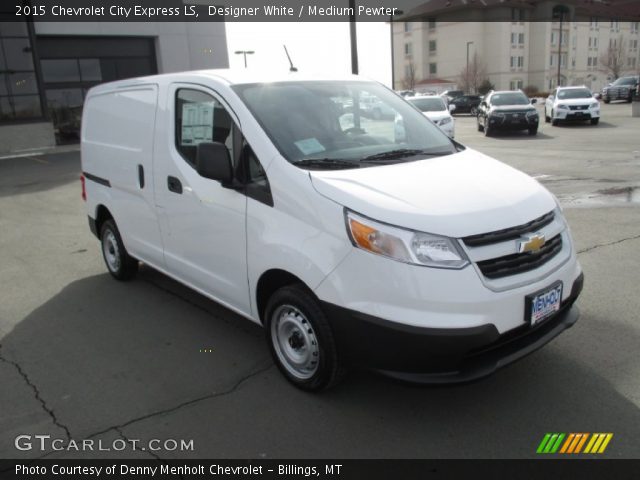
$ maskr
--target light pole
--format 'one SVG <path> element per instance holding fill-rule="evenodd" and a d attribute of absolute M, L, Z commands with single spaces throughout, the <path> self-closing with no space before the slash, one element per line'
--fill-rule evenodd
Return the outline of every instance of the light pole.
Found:
<path fill-rule="evenodd" d="M 242 54 L 244 57 L 244 65 L 246 69 L 247 67 L 247 55 L 250 55 L 255 53 L 254 51 L 250 50 L 239 50 L 234 52 L 236 53 L 234 54 Z"/>
<path fill-rule="evenodd" d="M 351 52 L 351 56 L 352 74 L 357 75 L 358 73 L 358 66 L 357 43 L 356 18 L 356 7 L 355 0 L 349 0 L 350 13 L 349 18 L 350 34 Z"/>
<path fill-rule="evenodd" d="M 469 84 L 469 49 L 470 45 L 474 44 L 474 42 L 473 41 L 469 41 L 467 42 L 466 43 L 466 76 L 465 74 L 466 80 L 466 86 L 470 91 Z M 472 92 L 467 92 L 470 93 Z"/>
<path fill-rule="evenodd" d="M 559 34 L 558 57 L 557 82 L 556 86 L 559 87 L 561 78 L 561 65 L 562 51 L 563 29 L 564 14 L 570 13 L 567 7 L 563 5 L 558 5 L 553 9 L 553 13 L 552 15 L 554 19 L 559 18 Z"/>
<path fill-rule="evenodd" d="M 394 36 L 393 17 L 393 13 L 391 13 L 390 18 L 390 33 L 391 55 L 391 64 L 392 70 L 391 74 L 392 80 L 392 89 L 396 90 L 395 89 L 395 73 L 394 50 Z M 404 13 L 401 9 L 395 13 L 398 15 L 402 15 Z"/>

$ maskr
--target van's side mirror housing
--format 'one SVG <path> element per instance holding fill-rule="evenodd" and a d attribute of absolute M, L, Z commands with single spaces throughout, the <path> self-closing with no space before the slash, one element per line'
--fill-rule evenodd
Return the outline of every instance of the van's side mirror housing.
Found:
<path fill-rule="evenodd" d="M 202 177 L 220 181 L 223 186 L 227 186 L 232 183 L 233 175 L 232 163 L 228 149 L 224 144 L 217 142 L 203 142 L 198 144 L 196 152 L 196 169 L 198 174 Z"/>
<path fill-rule="evenodd" d="M 532 98 L 531 100 L 531 104 L 537 104 L 537 100 L 536 98 Z"/>

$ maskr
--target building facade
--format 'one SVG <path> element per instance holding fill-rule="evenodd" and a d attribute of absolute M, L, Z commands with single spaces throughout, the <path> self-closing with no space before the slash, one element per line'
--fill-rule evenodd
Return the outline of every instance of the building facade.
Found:
<path fill-rule="evenodd" d="M 602 63 L 609 51 L 616 52 L 622 62 L 620 74 L 637 74 L 640 69 L 640 22 L 600 17 L 568 18 L 562 22 L 562 35 L 560 35 L 560 21 L 526 21 L 528 15 L 524 9 L 510 8 L 510 20 L 498 21 L 448 21 L 433 17 L 421 21 L 399 22 L 392 24 L 393 34 L 395 89 L 408 88 L 412 82 L 418 87 L 431 83 L 434 78 L 440 83 L 450 82 L 462 86 L 461 76 L 468 63 L 473 64 L 474 57 L 496 89 L 512 89 L 533 87 L 542 93 L 556 87 L 559 77 L 561 85 L 586 85 L 596 92 L 613 80 L 613 75 Z"/>
<path fill-rule="evenodd" d="M 87 90 L 97 84 L 109 81 L 159 73 L 210 68 L 228 68 L 227 42 L 224 23 L 190 23 L 168 22 L 147 23 L 85 22 L 0 22 L 0 153 L 16 152 L 78 141 L 82 107 Z"/>

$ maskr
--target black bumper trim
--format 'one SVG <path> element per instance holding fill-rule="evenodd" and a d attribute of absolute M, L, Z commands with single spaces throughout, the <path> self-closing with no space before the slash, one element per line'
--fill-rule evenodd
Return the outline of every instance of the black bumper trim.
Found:
<path fill-rule="evenodd" d="M 493 324 L 461 329 L 435 329 L 416 327 L 392 322 L 323 302 L 323 306 L 331 325 L 342 361 L 349 365 L 369 368 L 394 378 L 411 382 L 437 384 L 467 382 L 481 378 L 532 353 L 575 324 L 579 317 L 579 311 L 573 304 L 580 294 L 583 284 L 583 273 L 573 283 L 570 295 L 563 303 L 559 312 L 535 327 L 524 325 L 501 335 Z"/>

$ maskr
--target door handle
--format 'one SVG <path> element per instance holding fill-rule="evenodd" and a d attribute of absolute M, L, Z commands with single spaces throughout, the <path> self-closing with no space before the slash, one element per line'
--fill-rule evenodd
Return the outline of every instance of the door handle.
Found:
<path fill-rule="evenodd" d="M 183 190 L 181 181 L 177 178 L 172 176 L 168 176 L 167 179 L 167 184 L 169 191 L 179 194 L 182 194 Z"/>
<path fill-rule="evenodd" d="M 143 165 L 139 164 L 138 167 L 138 174 L 139 186 L 142 190 L 143 189 L 145 185 L 144 170 Z"/>

